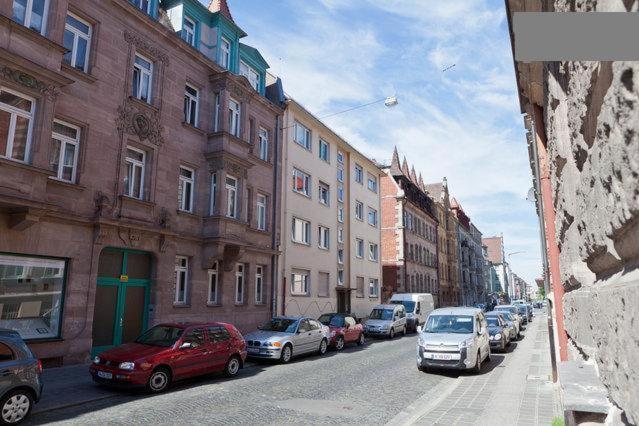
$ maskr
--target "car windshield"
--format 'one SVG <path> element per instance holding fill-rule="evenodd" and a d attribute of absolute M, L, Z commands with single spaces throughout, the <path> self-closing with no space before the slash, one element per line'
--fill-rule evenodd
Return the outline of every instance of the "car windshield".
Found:
<path fill-rule="evenodd" d="M 428 333 L 445 333 L 468 334 L 473 332 L 473 316 L 457 315 L 430 315 L 426 325 L 424 331 Z"/>
<path fill-rule="evenodd" d="M 406 308 L 406 312 L 412 313 L 413 312 L 415 308 L 416 302 L 407 300 L 394 300 L 396 301 L 391 301 L 392 304 L 401 304 Z"/>
<path fill-rule="evenodd" d="M 488 325 L 489 326 L 493 326 L 497 327 L 500 326 L 499 321 L 497 317 L 486 317 Z"/>
<path fill-rule="evenodd" d="M 153 346 L 168 347 L 172 346 L 180 337 L 184 329 L 176 327 L 159 325 L 148 330 L 138 338 L 135 342 L 141 344 Z"/>
<path fill-rule="evenodd" d="M 498 311 L 510 312 L 512 313 L 517 312 L 517 308 L 513 307 L 496 307 L 495 310 Z"/>
<path fill-rule="evenodd" d="M 369 318 L 371 319 L 378 320 L 391 320 L 393 316 L 393 310 L 389 309 L 373 309 L 371 313 Z"/>
<path fill-rule="evenodd" d="M 265 331 L 272 331 L 290 333 L 295 333 L 297 326 L 298 321 L 293 319 L 281 318 L 274 318 L 261 325 L 258 329 Z"/>
<path fill-rule="evenodd" d="M 519 309 L 518 307 L 520 313 L 526 313 L 527 311 L 527 309 L 525 305 L 519 305 Z"/>
<path fill-rule="evenodd" d="M 323 324 L 323 325 L 335 327 L 344 327 L 344 317 L 339 315 L 336 315 L 324 314 L 319 317 L 319 322 Z"/>

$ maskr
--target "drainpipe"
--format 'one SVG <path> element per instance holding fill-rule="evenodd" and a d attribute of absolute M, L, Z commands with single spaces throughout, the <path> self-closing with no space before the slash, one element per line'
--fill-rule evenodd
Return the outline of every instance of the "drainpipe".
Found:
<path fill-rule="evenodd" d="M 271 247 L 274 251 L 279 249 L 276 247 L 277 239 L 277 225 L 278 221 L 277 210 L 277 201 L 279 193 L 278 185 L 278 181 L 280 154 L 279 146 L 280 140 L 280 115 L 277 113 L 275 120 L 274 162 L 273 183 L 272 221 L 271 226 L 272 233 L 271 242 Z M 271 257 L 271 299 L 270 314 L 273 318 L 277 313 L 277 302 L 276 297 L 277 293 L 278 261 L 278 254 L 272 254 Z"/>

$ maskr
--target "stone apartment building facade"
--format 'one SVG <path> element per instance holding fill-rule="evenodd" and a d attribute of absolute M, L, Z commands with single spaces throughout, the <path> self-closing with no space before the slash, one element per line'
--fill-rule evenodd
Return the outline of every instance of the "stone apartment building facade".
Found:
<path fill-rule="evenodd" d="M 491 268 L 489 276 L 491 277 L 490 288 L 492 293 L 503 293 L 508 295 L 510 286 L 509 282 L 510 276 L 510 269 L 506 260 L 505 249 L 502 235 L 500 236 L 482 238 L 482 244 L 486 247 L 487 259 Z"/>
<path fill-rule="evenodd" d="M 284 120 L 283 181 L 282 245 L 281 272 L 282 287 L 278 298 L 283 314 L 297 316 L 301 315 L 315 317 L 329 312 L 351 313 L 358 317 L 368 317 L 373 306 L 380 303 L 381 270 L 380 251 L 381 238 L 380 223 L 381 212 L 379 186 L 381 170 L 293 99 L 288 99 Z"/>
<path fill-rule="evenodd" d="M 381 184 L 382 206 L 382 229 L 383 301 L 388 301 L 393 293 L 432 293 L 436 306 L 440 306 L 439 295 L 438 266 L 438 224 L 434 202 L 427 193 L 424 183 L 417 178 L 414 168 L 410 171 L 405 158 L 400 167 L 398 152 L 395 148 L 390 166 L 385 168 Z"/>
<path fill-rule="evenodd" d="M 81 362 L 103 349 L 132 340 L 145 328 L 162 321 L 228 321 L 247 331 L 271 316 L 278 246 L 279 214 L 280 121 L 283 113 L 281 84 L 265 87 L 266 63 L 256 50 L 239 42 L 245 34 L 234 22 L 225 1 L 213 1 L 208 9 L 196 1 L 63 1 L 45 2 L 44 12 L 33 7 L 33 2 L 5 1 L 0 4 L 0 276 L 2 296 L 0 326 L 18 330 L 38 357 L 51 364 Z"/>

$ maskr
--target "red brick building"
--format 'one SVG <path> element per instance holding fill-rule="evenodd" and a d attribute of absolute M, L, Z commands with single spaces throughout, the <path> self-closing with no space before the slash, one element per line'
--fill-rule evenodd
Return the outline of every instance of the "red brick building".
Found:
<path fill-rule="evenodd" d="M 256 50 L 239 42 L 246 34 L 236 25 L 224 1 L 211 2 L 208 10 L 197 1 L 96 1 L 62 0 L 47 2 L 44 12 L 16 0 L 0 2 L 0 326 L 19 330 L 37 356 L 52 364 L 85 361 L 91 353 L 133 339 L 146 327 L 165 321 L 228 321 L 247 331 L 270 316 L 278 251 L 280 141 L 283 92 L 279 81 L 267 87 L 265 70 L 268 65 Z"/>

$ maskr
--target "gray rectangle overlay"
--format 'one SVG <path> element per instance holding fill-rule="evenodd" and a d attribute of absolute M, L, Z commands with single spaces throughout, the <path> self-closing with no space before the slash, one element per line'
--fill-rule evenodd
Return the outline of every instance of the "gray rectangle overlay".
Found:
<path fill-rule="evenodd" d="M 515 12 L 513 18 L 513 26 L 515 49 L 515 60 L 524 62 L 535 61 L 635 61 L 639 60 L 639 13 L 611 12 Z"/>

